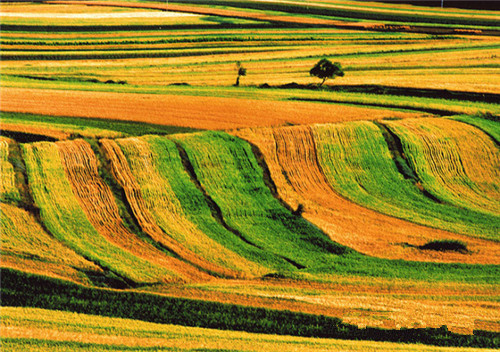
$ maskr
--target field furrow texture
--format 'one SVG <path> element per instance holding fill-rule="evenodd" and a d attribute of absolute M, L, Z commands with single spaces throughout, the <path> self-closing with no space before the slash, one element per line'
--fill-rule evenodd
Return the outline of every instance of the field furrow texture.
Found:
<path fill-rule="evenodd" d="M 478 263 L 499 263 L 498 251 L 492 254 L 486 241 L 476 240 L 442 230 L 430 228 L 392 217 L 366 208 L 342 197 L 330 183 L 320 162 L 311 127 L 305 126 L 259 129 L 246 129 L 233 132 L 257 146 L 265 159 L 279 196 L 294 209 L 303 205 L 303 217 L 318 226 L 333 240 L 368 255 L 384 258 L 424 261 Z M 475 255 L 468 255 L 420 250 L 416 247 L 434 239 L 455 239 L 466 240 Z"/>
<path fill-rule="evenodd" d="M 494 140 L 497 145 L 500 145 L 500 119 L 489 119 L 477 117 L 474 117 L 463 115 L 460 116 L 452 117 L 452 119 L 458 121 L 466 123 L 474 126 L 480 129 L 487 134 Z"/>
<path fill-rule="evenodd" d="M 317 149 L 319 163 L 331 186 L 344 197 L 364 206 L 386 214 L 428 226 L 461 233 L 481 236 L 485 235 L 494 236 L 497 230 L 491 226 L 492 218 L 481 213 L 447 204 L 441 204 L 429 198 L 415 184 L 416 180 L 409 175 L 404 176 L 397 168 L 380 128 L 371 122 L 354 122 L 345 124 L 327 125 L 317 125 L 312 128 Z"/>
<path fill-rule="evenodd" d="M 167 234 L 180 244 L 197 255 L 216 265 L 211 270 L 218 272 L 222 275 L 231 277 L 246 276 L 245 272 L 250 273 L 263 273 L 261 268 L 232 251 L 219 242 L 217 237 L 213 239 L 210 235 L 215 235 L 226 240 L 234 236 L 215 222 L 203 196 L 190 180 L 189 176 L 185 170 L 177 148 L 171 140 L 156 136 L 149 136 L 141 138 L 121 139 L 116 141 L 130 165 L 130 169 L 138 184 L 147 209 L 153 217 L 156 224 Z M 206 233 L 198 224 L 206 220 L 217 229 L 215 233 Z M 189 216 L 184 208 L 187 202 L 197 202 L 190 207 L 195 213 Z M 186 192 L 183 204 L 179 199 L 176 191 Z M 200 218 L 196 213 L 201 209 L 205 211 L 204 218 Z M 172 183 L 181 183 L 174 189 Z M 210 231 L 210 225 L 205 228 Z"/>
<path fill-rule="evenodd" d="M 113 175 L 124 190 L 127 200 L 139 225 L 145 233 L 167 250 L 171 252 L 177 259 L 176 270 L 184 273 L 184 275 L 192 280 L 207 279 L 211 277 L 208 273 L 223 276 L 237 276 L 237 272 L 215 264 L 197 254 L 172 237 L 171 233 L 165 232 L 159 224 L 154 213 L 155 209 L 149 207 L 156 202 L 154 190 L 144 188 L 145 195 L 142 187 L 136 179 L 132 170 L 134 167 L 132 159 L 130 164 L 121 147 L 127 152 L 127 148 L 133 148 L 136 142 L 142 153 L 138 154 L 137 159 L 138 164 L 143 157 L 147 165 L 138 165 L 140 172 L 144 173 L 145 177 L 154 179 L 153 168 L 146 154 L 150 153 L 147 144 L 137 139 L 133 138 L 120 141 L 120 146 L 116 141 L 104 139 L 100 142 L 107 158 L 110 162 Z M 171 217 L 175 216 L 175 209 L 170 205 L 170 213 L 165 215 Z M 176 230 L 181 234 L 185 229 L 180 225 Z M 172 224 L 166 224 L 175 227 L 177 219 L 174 217 Z M 156 192 L 160 192 L 161 188 L 156 188 Z M 189 223 L 188 229 L 194 226 Z M 184 220 L 184 225 L 189 222 Z M 169 209 L 166 205 L 164 209 Z M 159 217 L 164 216 L 159 213 Z"/>
<path fill-rule="evenodd" d="M 224 133 L 211 132 L 201 134 L 177 135 L 173 137 L 180 143 L 185 150 L 201 185 L 218 205 L 226 222 L 244 237 L 255 245 L 284 259 L 296 268 L 317 266 L 322 264 L 326 265 L 333 262 L 336 257 L 335 253 L 343 253 L 346 249 L 328 240 L 326 236 L 313 226 L 284 208 L 272 194 L 265 184 L 262 171 L 253 153 L 249 144 L 240 139 Z"/>
<path fill-rule="evenodd" d="M 126 250 L 134 255 L 151 263 L 150 271 L 159 277 L 165 277 L 166 280 L 182 276 L 170 270 L 171 264 L 175 259 L 141 239 L 137 235 L 132 233 L 124 226 L 115 200 L 112 191 L 99 175 L 98 166 L 98 161 L 90 145 L 84 139 L 57 143 L 62 162 L 74 194 L 87 217 L 96 230 L 111 243 Z"/>
<path fill-rule="evenodd" d="M 485 349 L 467 348 L 456 348 L 368 341 L 354 341 L 271 335 L 180 326 L 167 324 L 158 324 L 129 319 L 115 318 L 43 309 L 4 307 L 2 311 L 2 324 L 0 328 L 2 335 L 2 347 L 5 352 L 22 350 L 32 352 L 39 351 L 50 352 L 73 351 L 93 351 L 98 352 L 122 350 L 131 351 L 200 351 L 246 351 L 250 352 L 277 351 L 289 352 L 296 351 L 308 352 L 331 351 L 362 352 L 455 352 L 462 351 L 473 352 L 486 351 Z"/>
<path fill-rule="evenodd" d="M 0 200 L 3 202 L 8 202 L 20 200 L 20 195 L 19 191 L 16 187 L 15 176 L 14 170 L 12 164 L 8 161 L 9 155 L 9 139 L 0 136 Z M 2 130 L 4 127 L 2 123 Z"/>
<path fill-rule="evenodd" d="M 102 273 L 101 269 L 61 243 L 43 229 L 34 216 L 25 210 L 14 206 L 2 203 L 0 208 L 2 235 L 0 239 L 2 260 L 0 265 L 4 268 L 11 268 L 20 270 L 82 283 L 89 283 L 83 271 L 97 273 Z"/>
<path fill-rule="evenodd" d="M 29 182 L 35 203 L 40 209 L 40 216 L 48 230 L 59 240 L 81 255 L 96 263 L 100 266 L 136 282 L 158 282 L 164 280 L 164 276 L 158 272 L 158 268 L 147 261 L 137 257 L 122 248 L 115 246 L 106 239 L 94 228 L 79 204 L 65 173 L 58 147 L 55 143 L 40 142 L 31 144 L 23 144 L 22 148 L 26 164 Z"/>
<path fill-rule="evenodd" d="M 404 152 L 411 166 L 416 172 L 424 187 L 435 196 L 446 202 L 494 216 L 491 226 L 500 229 L 500 189 L 499 185 L 500 175 L 500 152 L 494 141 L 480 130 L 467 124 L 447 119 L 429 119 L 417 120 L 413 119 L 407 122 L 401 121 L 391 121 L 386 123 L 401 139 Z M 489 237 L 498 239 L 497 236 Z"/>

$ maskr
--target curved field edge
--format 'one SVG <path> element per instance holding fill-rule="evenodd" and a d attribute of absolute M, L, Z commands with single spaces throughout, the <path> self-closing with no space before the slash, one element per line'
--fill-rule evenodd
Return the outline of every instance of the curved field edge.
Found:
<path fill-rule="evenodd" d="M 480 129 L 487 134 L 494 140 L 497 145 L 500 145 L 500 118 L 494 116 L 488 117 L 490 116 L 471 116 L 464 115 L 460 116 L 450 117 L 451 119 L 472 125 Z"/>
<path fill-rule="evenodd" d="M 432 199 L 423 190 L 418 188 L 420 182 L 404 159 L 402 151 L 396 150 L 392 153 L 398 153 L 399 157 L 391 154 L 386 139 L 392 138 L 389 134 L 383 135 L 384 130 L 369 122 L 356 122 L 337 125 L 317 125 L 312 127 L 317 148 L 319 162 L 330 184 L 343 196 L 365 206 L 384 213 L 428 226 L 484 238 L 495 237 L 498 230 L 491 226 L 499 218 L 484 215 L 471 210 L 459 207 L 455 204 L 440 203 L 440 199 Z M 477 158 L 483 156 L 478 149 Z M 479 173 L 483 170 L 477 169 L 475 173 Z M 471 145 L 475 141 L 468 141 Z M 396 140 L 391 143 L 397 144 Z"/>
<path fill-rule="evenodd" d="M 473 272 L 485 274 L 489 277 L 498 267 L 494 265 L 485 265 L 445 264 L 388 260 L 365 256 L 343 247 L 332 241 L 315 226 L 284 208 L 273 196 L 265 184 L 263 172 L 257 162 L 249 144 L 241 140 L 221 132 L 206 132 L 190 135 L 179 135 L 173 136 L 185 149 L 200 183 L 221 209 L 226 222 L 262 248 L 294 262 L 293 274 L 312 273 L 317 275 L 335 272 L 340 275 L 359 275 L 371 277 L 395 277 L 428 280 L 468 280 L 467 277 L 478 279 Z M 278 237 L 275 229 L 280 229 Z M 493 270 L 490 274 L 486 268 Z"/>
<path fill-rule="evenodd" d="M 114 318 L 85 314 L 35 308 L 4 307 L 1 312 L 2 322 L 0 329 L 2 333 L 2 347 L 5 352 L 22 350 L 27 351 L 58 351 L 65 348 L 75 351 L 87 350 L 100 351 L 114 350 L 125 347 L 127 351 L 148 351 L 154 347 L 155 351 L 198 351 L 203 347 L 204 351 L 228 350 L 235 351 L 274 351 L 279 350 L 285 352 L 298 350 L 305 352 L 329 350 L 368 351 L 400 351 L 415 352 L 419 351 L 454 352 L 455 348 L 441 348 L 383 342 L 368 342 L 283 336 L 273 336 L 261 334 L 190 327 L 175 325 L 151 323 L 132 319 Z M 48 333 L 58 330 L 57 336 L 47 337 Z M 483 350 L 470 348 L 466 351 L 474 352 Z M 69 320 L 74 324 L 66 324 Z"/>
<path fill-rule="evenodd" d="M 2 273 L 2 305 L 6 306 L 43 308 L 120 318 L 141 320 L 155 323 L 180 325 L 252 332 L 281 335 L 340 338 L 345 339 L 420 343 L 445 346 L 476 347 L 487 347 L 492 348 L 500 346 L 494 334 L 477 331 L 475 335 L 462 335 L 450 332 L 445 328 L 439 328 L 390 330 L 373 328 L 360 329 L 352 325 L 346 324 L 335 318 L 259 308 L 255 308 L 186 299 L 182 299 L 131 292 L 121 292 L 99 289 L 92 289 L 59 280 L 24 274 L 14 270 L 5 269 Z M 130 304 L 124 305 L 124 300 Z"/>
<path fill-rule="evenodd" d="M 499 227 L 500 223 L 498 219 L 499 211 L 500 190 L 497 182 L 500 177 L 500 173 L 497 168 L 500 163 L 500 154 L 497 146 L 493 140 L 479 129 L 467 124 L 449 119 L 422 119 L 424 120 L 394 121 L 388 121 L 384 124 L 400 138 L 403 150 L 409 163 L 420 179 L 424 188 L 441 200 L 488 215 L 496 217 L 492 222 L 492 226 Z"/>
<path fill-rule="evenodd" d="M 196 188 L 186 172 L 177 148 L 172 141 L 159 137 L 150 136 L 142 138 L 119 139 L 115 141 L 120 148 L 128 162 L 133 176 L 137 181 L 145 206 L 144 212 L 148 211 L 152 216 L 152 220 L 167 234 L 191 251 L 215 264 L 212 270 L 226 276 L 235 277 L 242 275 L 245 270 L 247 273 L 263 271 L 258 266 L 238 255 L 220 241 L 230 239 L 233 235 L 216 224 L 203 196 Z M 190 206 L 190 214 L 184 209 Z M 175 187 L 176 182 L 181 185 Z"/>

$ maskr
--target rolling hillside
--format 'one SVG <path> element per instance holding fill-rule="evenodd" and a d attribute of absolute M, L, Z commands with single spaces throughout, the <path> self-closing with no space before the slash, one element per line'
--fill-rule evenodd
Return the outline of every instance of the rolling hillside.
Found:
<path fill-rule="evenodd" d="M 1 236 L 2 351 L 278 351 L 433 351 L 492 350 L 500 349 L 500 236 L 500 86 L 498 10 L 444 9 L 389 3 L 346 0 L 301 1 L 206 0 L 203 1 L 67 1 L 0 3 L 1 44 L 0 205 Z M 345 75 L 325 82 L 308 72 L 322 57 L 341 63 Z"/>

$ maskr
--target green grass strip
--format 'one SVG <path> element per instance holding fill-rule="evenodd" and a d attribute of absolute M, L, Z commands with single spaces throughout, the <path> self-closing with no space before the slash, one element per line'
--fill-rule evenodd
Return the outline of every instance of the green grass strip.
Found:
<path fill-rule="evenodd" d="M 400 138 L 403 150 L 411 166 L 416 172 L 424 188 L 441 200 L 476 212 L 480 212 L 491 217 L 491 228 L 496 230 L 496 234 L 483 236 L 498 240 L 500 225 L 500 209 L 498 201 L 500 196 L 498 163 L 500 155 L 497 147 L 493 141 L 479 129 L 466 124 L 448 119 L 421 119 L 423 120 L 389 121 L 385 124 Z"/>
<path fill-rule="evenodd" d="M 170 185 L 182 207 L 186 215 L 197 227 L 200 230 L 222 245 L 238 254 L 267 268 L 277 270 L 286 268 L 288 266 L 286 262 L 270 253 L 265 251 L 242 239 L 240 234 L 226 224 L 218 207 L 201 188 L 196 186 L 196 179 L 193 183 L 193 175 L 189 175 L 185 169 L 192 167 L 186 159 L 182 159 L 176 146 L 173 141 L 166 138 L 149 136 L 143 138 L 147 141 L 158 158 L 155 164 L 157 170 Z M 246 266 L 247 271 L 252 268 Z"/>
<path fill-rule="evenodd" d="M 9 203 L 10 202 L 17 202 L 21 200 L 21 196 L 16 186 L 16 182 L 15 173 L 13 166 L 9 160 L 9 144 L 8 140 L 0 138 L 0 201 Z"/>
<path fill-rule="evenodd" d="M 133 136 L 138 136 L 148 134 L 158 134 L 163 135 L 176 133 L 193 132 L 198 130 L 193 128 L 161 125 L 142 123 L 144 122 L 120 121 L 107 119 L 70 117 L 8 112 L 1 112 L 2 123 L 13 123 L 55 129 L 70 133 L 74 137 L 112 138 L 116 137 Z"/>

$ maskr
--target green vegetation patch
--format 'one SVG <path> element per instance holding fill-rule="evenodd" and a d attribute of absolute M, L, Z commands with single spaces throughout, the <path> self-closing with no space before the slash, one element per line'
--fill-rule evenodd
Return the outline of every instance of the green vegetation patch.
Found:
<path fill-rule="evenodd" d="M 349 253 L 348 249 L 333 242 L 317 228 L 300 217 L 294 215 L 280 204 L 264 183 L 262 171 L 253 153 L 249 144 L 240 139 L 221 132 L 207 132 L 207 133 L 176 136 L 174 137 L 185 150 L 201 185 L 219 206 L 226 222 L 233 228 L 237 229 L 241 234 L 255 245 L 285 259 L 296 268 L 301 268 L 328 264 L 338 255 Z"/>
<path fill-rule="evenodd" d="M 158 267 L 141 258 L 136 257 L 129 252 L 105 239 L 92 225 L 77 200 L 64 170 L 58 148 L 55 143 L 39 142 L 40 143 L 26 144 L 22 145 L 24 157 L 26 164 L 29 182 L 35 203 L 40 209 L 40 217 L 50 233 L 60 241 L 83 256 L 93 261 L 102 267 L 115 273 L 132 282 L 158 282 L 167 273 L 166 269 Z"/>

